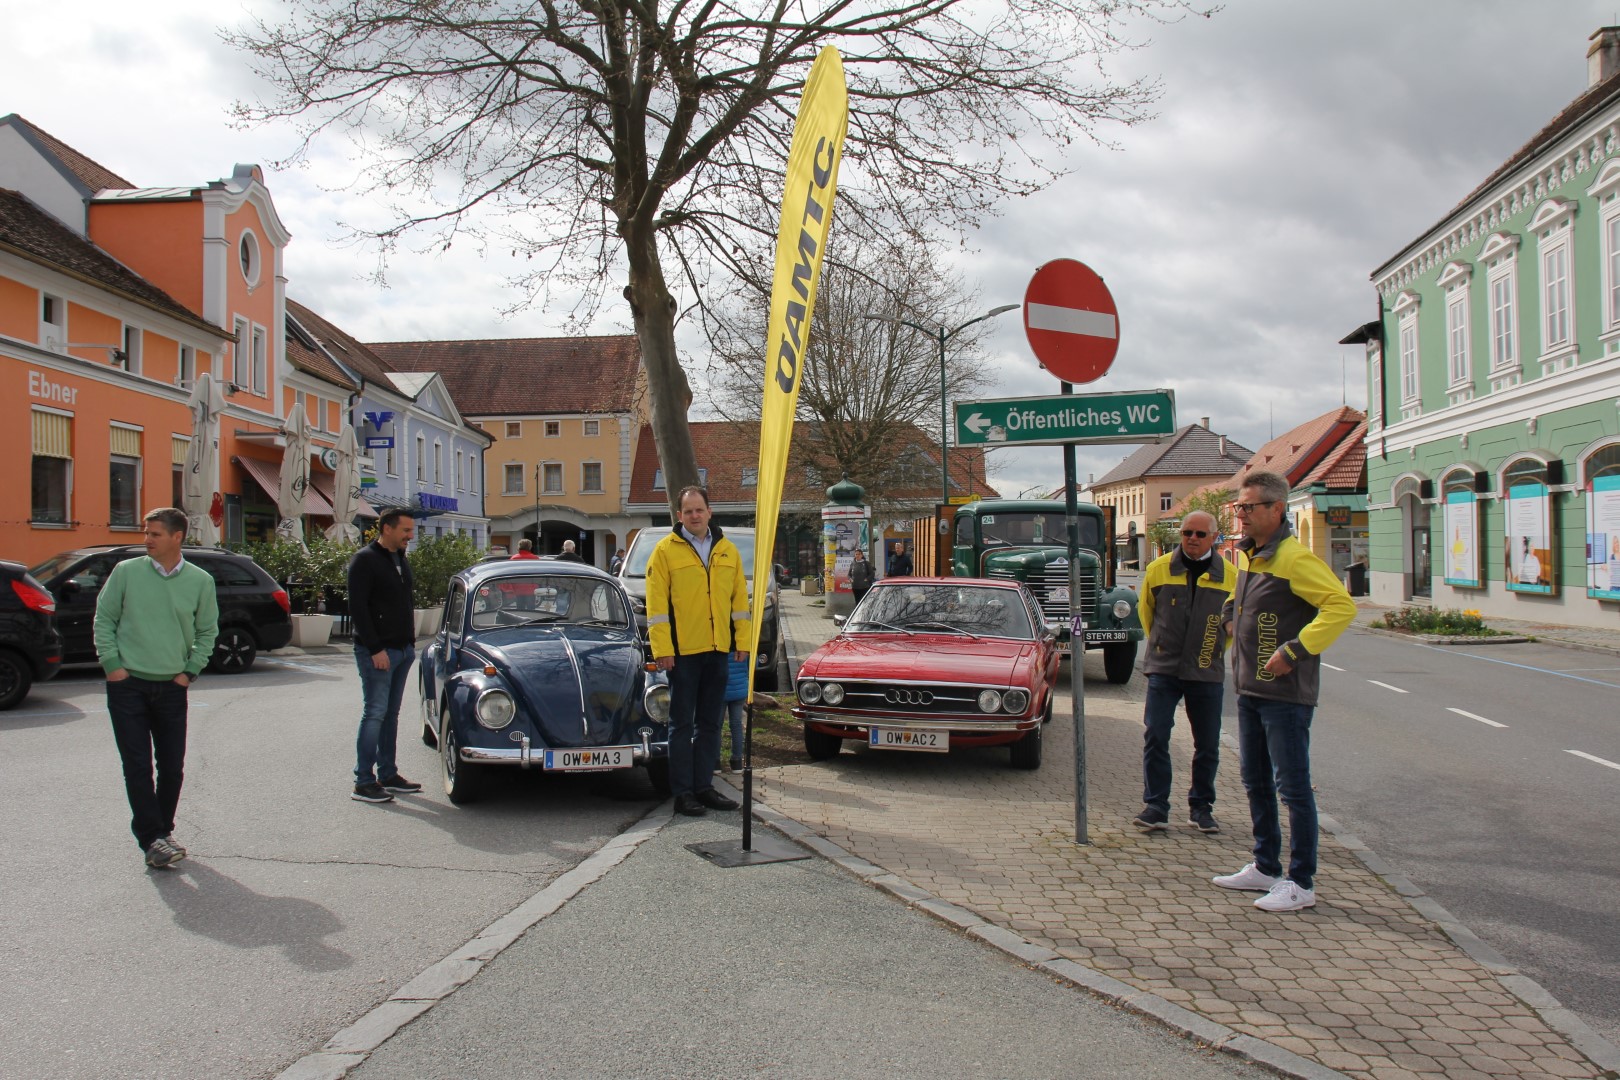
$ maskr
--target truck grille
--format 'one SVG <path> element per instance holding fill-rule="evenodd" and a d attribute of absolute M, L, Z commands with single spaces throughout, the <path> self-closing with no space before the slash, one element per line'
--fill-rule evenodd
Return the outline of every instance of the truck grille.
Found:
<path fill-rule="evenodd" d="M 1069 605 L 1052 601 L 1053 589 L 1067 589 L 1070 584 L 1068 566 L 1046 568 L 1041 574 L 1030 576 L 1024 583 L 1035 596 L 1044 616 L 1049 619 L 1061 620 L 1067 623 L 1071 614 Z M 1080 601 L 1072 610 L 1081 614 L 1089 621 L 1094 620 L 1098 598 L 1098 584 L 1096 574 L 1088 567 L 1082 566 L 1080 573 L 1081 581 Z M 1017 580 L 1017 574 L 1004 569 L 991 569 L 987 577 Z"/>

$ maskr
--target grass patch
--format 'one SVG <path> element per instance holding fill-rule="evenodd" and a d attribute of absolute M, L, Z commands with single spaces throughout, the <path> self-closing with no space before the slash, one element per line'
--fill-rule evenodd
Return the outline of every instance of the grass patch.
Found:
<path fill-rule="evenodd" d="M 785 698 L 779 699 L 756 692 L 752 747 L 753 753 L 753 765 L 757 768 L 808 763 L 812 760 L 804 750 L 801 724 L 794 719 Z M 733 755 L 728 724 L 724 727 L 721 761 L 729 760 Z"/>
<path fill-rule="evenodd" d="M 1500 632 L 1488 627 L 1478 611 L 1450 609 L 1442 610 L 1414 607 L 1402 607 L 1386 612 L 1381 619 L 1372 623 L 1374 627 L 1416 634 L 1431 634 L 1449 636 L 1482 637 L 1498 636 Z"/>

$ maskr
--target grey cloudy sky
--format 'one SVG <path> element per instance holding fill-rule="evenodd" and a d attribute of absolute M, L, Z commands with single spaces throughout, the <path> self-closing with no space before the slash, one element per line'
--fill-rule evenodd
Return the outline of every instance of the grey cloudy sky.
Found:
<path fill-rule="evenodd" d="M 1613 0 L 1234 0 L 1213 17 L 1139 29 L 1152 44 L 1113 63 L 1117 75 L 1157 74 L 1165 91 L 1151 123 L 1101 132 L 1113 148 L 1080 147 L 1068 161 L 1074 173 L 1040 196 L 1020 201 L 973 233 L 959 267 L 988 307 L 1020 300 L 1032 271 L 1053 258 L 1080 258 L 1105 277 L 1121 310 L 1121 349 L 1113 371 L 1090 391 L 1173 387 L 1181 423 L 1210 415 L 1213 428 L 1249 446 L 1341 403 L 1366 405 L 1359 351 L 1335 342 L 1375 313 L 1369 273 L 1429 227 L 1586 86 L 1585 39 L 1599 26 L 1619 21 Z M 194 184 L 229 175 L 235 162 L 269 163 L 292 150 L 295 135 L 288 129 L 235 130 L 226 115 L 230 101 L 256 93 L 246 67 L 215 33 L 242 10 L 200 0 L 137 6 L 100 0 L 72 5 L 75 34 L 64 35 L 60 6 L 0 0 L 10 56 L 0 68 L 0 114 L 15 111 L 139 185 Z M 564 333 L 567 311 L 534 309 L 502 318 L 515 297 L 502 286 L 511 264 L 467 250 L 395 260 L 385 290 L 371 281 L 372 254 L 337 242 L 343 222 L 382 222 L 382 212 L 345 191 L 359 168 L 347 143 L 322 143 L 307 165 L 267 177 L 277 206 L 294 237 L 287 261 L 290 293 L 364 340 Z M 1000 378 L 987 398 L 1057 393 L 1057 382 L 1037 368 L 1013 312 L 986 339 Z M 1061 458 L 1056 447 L 994 451 L 991 480 L 1007 494 L 1061 483 Z M 1080 474 L 1106 472 L 1130 447 L 1082 447 Z M 628 312 L 609 306 L 589 330 L 609 334 L 628 329 Z"/>

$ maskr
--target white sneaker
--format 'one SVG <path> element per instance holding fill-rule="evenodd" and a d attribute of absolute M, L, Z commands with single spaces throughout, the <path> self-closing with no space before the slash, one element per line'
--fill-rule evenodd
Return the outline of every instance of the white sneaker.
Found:
<path fill-rule="evenodd" d="M 1270 891 L 1280 879 L 1260 872 L 1255 864 L 1251 862 L 1236 873 L 1212 878 L 1213 883 L 1224 888 L 1238 890 L 1261 891 Z"/>
<path fill-rule="evenodd" d="M 1290 879 L 1284 879 L 1277 882 L 1266 895 L 1255 901 L 1255 906 L 1262 910 L 1272 912 L 1286 912 L 1295 911 L 1315 906 L 1316 900 L 1314 890 L 1300 887 Z"/>

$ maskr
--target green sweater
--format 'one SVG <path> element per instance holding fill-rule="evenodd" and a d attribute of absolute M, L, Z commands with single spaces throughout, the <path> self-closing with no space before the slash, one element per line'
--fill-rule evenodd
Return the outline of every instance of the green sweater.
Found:
<path fill-rule="evenodd" d="M 218 630 L 218 610 L 214 579 L 203 568 L 184 562 L 173 576 L 163 577 L 150 557 L 140 556 L 118 563 L 108 576 L 97 600 L 94 631 L 99 662 L 108 674 L 123 668 L 136 677 L 157 681 L 170 680 L 182 672 L 196 678 L 210 660 Z"/>

